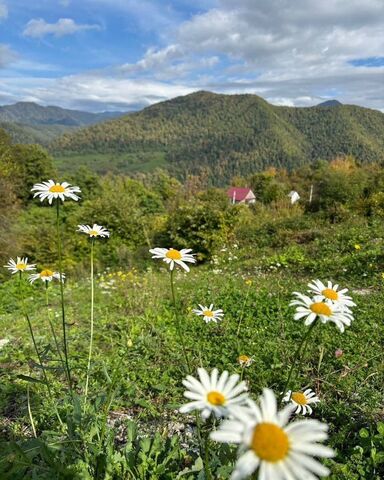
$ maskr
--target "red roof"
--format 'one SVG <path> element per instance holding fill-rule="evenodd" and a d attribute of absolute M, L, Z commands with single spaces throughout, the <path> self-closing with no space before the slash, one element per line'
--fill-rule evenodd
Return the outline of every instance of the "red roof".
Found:
<path fill-rule="evenodd" d="M 236 201 L 242 201 L 246 198 L 249 193 L 253 194 L 250 188 L 231 187 L 227 192 L 227 196 L 232 199 Z"/>

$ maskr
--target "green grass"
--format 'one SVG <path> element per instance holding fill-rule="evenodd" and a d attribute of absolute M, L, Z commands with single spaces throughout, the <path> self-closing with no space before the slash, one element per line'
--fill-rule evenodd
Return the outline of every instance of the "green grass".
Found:
<path fill-rule="evenodd" d="M 150 172 L 160 168 L 165 168 L 167 165 L 164 152 L 141 152 L 139 153 L 110 153 L 80 154 L 64 156 L 58 156 L 54 157 L 54 164 L 61 173 L 71 173 L 76 168 L 83 166 L 87 167 L 93 171 L 102 174 L 109 172 L 120 173 L 125 174 L 137 172 Z"/>
<path fill-rule="evenodd" d="M 106 272 L 97 280 L 95 323 L 95 352 L 90 387 L 91 402 L 100 402 L 112 388 L 114 393 L 109 418 L 119 418 L 121 445 L 115 439 L 116 431 L 111 434 L 116 453 L 128 441 L 132 426 L 126 419 L 130 418 L 139 424 L 139 430 L 152 437 L 158 431 L 164 440 L 180 424 L 182 446 L 156 446 L 159 452 L 176 451 L 167 467 L 156 469 L 151 463 L 149 450 L 140 450 L 141 460 L 146 466 L 132 477 L 115 471 L 109 476 L 97 476 L 93 456 L 89 457 L 83 470 L 79 466 L 82 454 L 61 455 L 63 472 L 57 474 L 57 466 L 50 466 L 43 456 L 32 459 L 23 476 L 2 478 L 32 478 L 32 472 L 43 478 L 176 478 L 179 470 L 191 468 L 196 455 L 191 447 L 196 446 L 195 440 L 186 436 L 184 423 L 194 425 L 194 417 L 180 415 L 176 409 L 184 402 L 182 380 L 185 375 L 182 350 L 176 330 L 170 295 L 169 272 L 155 270 L 151 271 Z M 303 323 L 293 321 L 293 309 L 289 306 L 292 290 L 305 292 L 308 279 L 284 268 L 261 274 L 248 264 L 247 268 L 235 261 L 220 265 L 219 271 L 206 267 L 194 267 L 188 275 L 178 271 L 176 278 L 176 291 L 180 304 L 183 335 L 194 370 L 201 365 L 209 369 L 215 367 L 241 373 L 237 360 L 240 354 L 251 355 L 255 362 L 244 371 L 252 395 L 256 400 L 264 387 L 270 387 L 278 394 L 282 389 L 298 343 L 305 331 Z M 382 312 L 384 307 L 382 287 L 373 277 L 360 280 L 355 276 L 345 283 L 351 290 L 357 304 L 354 323 L 342 334 L 331 324 L 317 325 L 309 342 L 300 371 L 291 387 L 298 389 L 308 386 L 316 390 L 322 401 L 314 411 L 314 417 L 331 425 L 329 444 L 337 451 L 336 459 L 327 462 L 333 473 L 331 479 L 353 480 L 382 478 L 384 471 L 383 385 L 384 376 L 383 347 L 384 338 Z M 1 323 L 6 326 L 6 337 L 12 341 L 0 351 L 2 438 L 7 441 L 22 442 L 31 435 L 26 408 L 26 382 L 16 377 L 21 374 L 29 375 L 34 357 L 25 322 L 15 300 L 15 283 L 10 281 L 0 286 Z M 86 280 L 76 281 L 69 279 L 65 289 L 72 370 L 78 392 L 84 387 L 89 327 L 89 287 Z M 28 305 L 40 348 L 51 344 L 45 310 L 42 288 L 31 287 L 28 292 Z M 44 431 L 51 430 L 54 417 L 41 384 L 31 384 L 32 407 L 38 432 L 44 437 Z M 206 324 L 190 311 L 199 303 L 206 304 L 212 303 L 226 313 L 221 324 Z M 212 456 L 215 479 L 228 478 L 233 451 L 222 460 Z M 51 376 L 58 399 L 59 410 L 65 412 L 63 389 L 65 377 L 56 373 Z M 52 290 L 52 307 L 59 315 L 59 292 L 57 284 Z M 243 316 L 240 336 L 236 334 L 243 306 Z M 199 477 L 192 473 L 185 479 L 205 478 L 201 471 Z M 343 356 L 335 358 L 335 349 L 343 349 Z M 42 468 L 48 468 L 50 477 L 45 477 Z M 32 367 L 34 377 L 39 377 L 38 369 Z M 57 315 L 55 322 L 59 329 L 60 319 Z M 245 284 L 246 279 L 252 279 L 252 285 Z M 84 471 L 91 472 L 89 477 L 85 476 Z"/>

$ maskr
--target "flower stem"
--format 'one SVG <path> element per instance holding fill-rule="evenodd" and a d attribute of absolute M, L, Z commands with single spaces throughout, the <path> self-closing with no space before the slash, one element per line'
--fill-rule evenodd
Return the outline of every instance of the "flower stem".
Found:
<path fill-rule="evenodd" d="M 84 401 L 84 409 L 85 409 L 87 401 L 89 378 L 91 363 L 92 351 L 93 345 L 94 323 L 94 240 L 92 237 L 91 242 L 91 255 L 90 259 L 91 265 L 91 296 L 91 302 L 90 325 L 90 337 L 89 350 L 86 379 Z"/>
<path fill-rule="evenodd" d="M 243 303 L 242 308 L 239 319 L 238 324 L 238 326 L 236 334 L 237 338 L 239 336 L 241 325 L 243 318 L 245 307 L 247 303 L 250 291 L 250 286 L 249 286 Z"/>
<path fill-rule="evenodd" d="M 47 314 L 48 320 L 53 338 L 54 340 L 56 349 L 60 359 L 61 364 L 65 369 L 65 364 L 61 352 L 55 331 L 53 323 L 51 318 L 49 304 L 49 299 L 48 290 L 49 286 L 47 281 L 45 282 L 46 292 L 46 300 Z"/>
<path fill-rule="evenodd" d="M 27 321 L 31 337 L 41 370 L 42 370 L 44 379 L 44 383 L 47 389 L 50 401 L 52 401 L 53 397 L 47 375 L 38 349 L 33 330 L 31 321 L 27 312 L 25 304 L 24 294 L 22 286 L 22 274 L 23 273 L 19 272 L 19 288 L 20 296 L 22 311 Z M 32 427 L 34 434 L 36 434 L 33 422 L 32 413 L 30 410 L 29 395 L 29 388 L 27 392 L 28 402 L 28 409 Z M 63 425 L 62 421 L 56 406 L 54 406 L 55 412 L 60 424 Z"/>
<path fill-rule="evenodd" d="M 173 302 L 176 321 L 176 327 L 180 342 L 182 346 L 183 354 L 184 356 L 186 369 L 189 374 L 191 373 L 191 367 L 188 356 L 184 340 L 184 338 L 181 331 L 181 327 L 178 308 L 177 305 L 175 292 L 174 281 L 174 270 L 170 270 L 170 278 L 172 297 Z"/>
<path fill-rule="evenodd" d="M 35 338 L 33 330 L 31 321 L 27 312 L 25 304 L 24 293 L 22 283 L 22 273 L 20 272 L 19 279 L 19 290 L 21 302 L 22 310 L 25 318 L 26 318 L 33 345 L 38 359 L 39 365 L 43 373 L 44 381 L 48 391 L 49 396 L 51 397 L 51 391 L 48 379 L 46 373 L 44 365 L 43 367 L 42 359 L 39 352 Z"/>
<path fill-rule="evenodd" d="M 56 214 L 57 240 L 58 255 L 59 269 L 59 277 L 61 300 L 62 319 L 63 341 L 64 351 L 66 372 L 68 383 L 69 389 L 72 395 L 72 383 L 68 357 L 68 351 L 66 331 L 65 311 L 64 296 L 63 274 L 62 271 L 62 250 L 60 230 L 60 220 L 59 222 L 60 214 L 60 200 L 57 198 L 56 203 L 57 209 L 56 207 L 57 216 Z"/>
<path fill-rule="evenodd" d="M 301 352 L 304 351 L 311 333 L 317 321 L 315 320 L 310 326 L 307 330 L 296 350 L 294 355 L 294 359 L 291 366 L 287 379 L 282 392 L 279 399 L 279 405 L 281 405 L 282 400 L 289 386 L 295 366 L 299 363 L 300 364 L 302 359 Z"/>
<path fill-rule="evenodd" d="M 30 388 L 28 384 L 27 387 L 27 401 L 28 413 L 34 437 L 37 438 L 37 436 L 34 422 L 31 408 L 30 401 Z"/>

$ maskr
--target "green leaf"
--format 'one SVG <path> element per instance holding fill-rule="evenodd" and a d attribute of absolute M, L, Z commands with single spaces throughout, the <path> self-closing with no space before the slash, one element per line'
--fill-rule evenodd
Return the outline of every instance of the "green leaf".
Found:
<path fill-rule="evenodd" d="M 46 385 L 45 384 L 45 382 L 41 380 L 27 375 L 20 374 L 16 376 L 16 377 L 22 380 L 27 381 L 33 383 L 38 383 Z"/>

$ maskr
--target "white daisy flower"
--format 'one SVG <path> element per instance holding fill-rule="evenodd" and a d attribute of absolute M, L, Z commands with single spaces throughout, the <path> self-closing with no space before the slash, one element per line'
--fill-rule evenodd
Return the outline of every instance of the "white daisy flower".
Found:
<path fill-rule="evenodd" d="M 304 324 L 309 325 L 313 323 L 318 317 L 322 323 L 334 322 L 342 333 L 344 330 L 345 326 L 350 326 L 353 319 L 354 319 L 352 313 L 340 304 L 336 303 L 336 304 L 329 301 L 323 302 L 323 297 L 317 296 L 311 298 L 295 291 L 294 294 L 298 298 L 290 303 L 291 306 L 296 306 L 296 312 L 294 316 L 295 321 L 306 317 Z"/>
<path fill-rule="evenodd" d="M 183 384 L 188 390 L 184 392 L 184 396 L 192 401 L 182 406 L 179 410 L 182 413 L 187 413 L 196 410 L 201 410 L 201 414 L 204 419 L 208 418 L 212 413 L 217 417 L 221 417 L 226 416 L 234 405 L 244 405 L 248 397 L 246 383 L 243 381 L 238 383 L 240 376 L 236 374 L 229 375 L 228 371 L 223 371 L 219 378 L 217 368 L 213 369 L 210 375 L 204 368 L 198 368 L 199 381 L 189 374 L 183 382 Z"/>
<path fill-rule="evenodd" d="M 43 269 L 40 273 L 32 274 L 29 276 L 29 282 L 33 284 L 36 280 L 40 280 L 44 282 L 50 282 L 54 279 L 60 280 L 60 273 L 47 269 Z M 62 281 L 64 281 L 65 277 L 64 273 L 61 274 Z"/>
<path fill-rule="evenodd" d="M 234 471 L 231 476 L 231 480 L 240 480 L 249 476 L 259 468 L 258 476 L 259 480 L 312 480 L 329 475 L 329 470 L 312 457 L 334 457 L 333 450 L 318 443 L 327 439 L 328 426 L 316 420 L 304 419 L 287 424 L 294 407 L 291 404 L 278 413 L 276 399 L 274 393 L 269 389 L 265 389 L 260 399 L 260 407 L 249 399 L 249 408 L 235 407 L 231 410 L 232 419 L 224 421 L 217 430 L 209 434 L 212 439 L 219 442 L 240 444 L 239 455 Z"/>
<path fill-rule="evenodd" d="M 352 301 L 352 297 L 345 294 L 349 291 L 346 288 L 339 290 L 339 284 L 333 284 L 329 281 L 327 282 L 327 286 L 319 280 L 313 280 L 311 284 L 310 282 L 307 286 L 311 289 L 307 292 L 323 297 L 324 300 L 328 300 L 334 303 L 339 303 L 347 307 L 353 307 L 357 305 Z"/>
<path fill-rule="evenodd" d="M 212 304 L 208 307 L 203 306 L 199 303 L 199 309 L 193 309 L 192 312 L 199 316 L 203 316 L 203 320 L 207 323 L 212 322 L 210 321 L 217 323 L 220 319 L 221 321 L 224 314 L 222 309 L 214 310 L 213 309 L 213 304 Z"/>
<path fill-rule="evenodd" d="M 33 197 L 39 197 L 42 203 L 47 198 L 50 205 L 54 199 L 59 199 L 63 201 L 67 198 L 77 201 L 81 198 L 76 194 L 81 192 L 80 188 L 76 186 L 71 186 L 68 182 L 59 183 L 52 180 L 49 180 L 41 183 L 35 184 L 31 190 L 32 192 L 36 192 Z"/>
<path fill-rule="evenodd" d="M 283 399 L 286 402 L 290 402 L 297 407 L 294 412 L 297 414 L 301 414 L 306 415 L 306 413 L 312 414 L 312 409 L 310 406 L 310 404 L 318 403 L 320 401 L 313 390 L 307 388 L 304 392 L 300 391 L 293 392 L 290 390 L 287 392 Z"/>
<path fill-rule="evenodd" d="M 36 265 L 34 264 L 28 264 L 28 257 L 17 257 L 16 262 L 12 257 L 4 267 L 11 271 L 12 274 L 15 274 L 19 272 L 30 271 L 32 271 L 36 269 Z"/>
<path fill-rule="evenodd" d="M 94 223 L 92 227 L 88 225 L 78 225 L 78 231 L 89 235 L 90 238 L 103 237 L 108 237 L 110 236 L 110 232 L 104 227 Z"/>
<path fill-rule="evenodd" d="M 238 358 L 238 362 L 241 367 L 248 367 L 252 364 L 254 360 L 250 357 L 246 355 L 240 355 Z"/>
<path fill-rule="evenodd" d="M 5 338 L 4 339 L 0 339 L 0 350 L 7 345 L 10 341 L 9 339 Z"/>
<path fill-rule="evenodd" d="M 178 250 L 171 248 L 170 249 L 164 248 L 156 248 L 148 250 L 153 254 L 152 258 L 159 259 L 163 259 L 163 261 L 170 265 L 170 270 L 174 269 L 176 263 L 189 273 L 190 270 L 188 266 L 187 266 L 185 262 L 195 263 L 196 259 L 192 256 L 195 255 L 189 253 L 193 249 L 186 249 Z"/>

